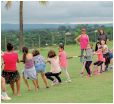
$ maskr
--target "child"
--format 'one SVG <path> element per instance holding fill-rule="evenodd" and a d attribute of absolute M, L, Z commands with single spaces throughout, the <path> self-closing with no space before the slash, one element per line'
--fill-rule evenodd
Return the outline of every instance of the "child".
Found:
<path fill-rule="evenodd" d="M 80 77 L 81 76 L 83 76 L 83 73 L 85 69 L 85 62 L 86 64 L 87 57 L 84 57 L 84 63 Z M 93 61 L 90 66 L 90 74 L 92 75 Z M 91 44 L 91 48 L 93 52 L 93 54 L 94 56 L 94 52 L 93 45 L 94 44 L 90 43 Z"/>
<path fill-rule="evenodd" d="M 36 73 L 37 78 L 36 82 L 38 90 L 39 89 L 38 80 L 38 74 L 41 73 L 41 75 L 46 85 L 47 90 L 49 87 L 47 81 L 47 79 L 45 75 L 46 67 L 45 60 L 43 56 L 41 56 L 38 50 L 34 50 L 32 53 L 34 57 L 34 61 Z"/>
<path fill-rule="evenodd" d="M 66 53 L 64 50 L 64 45 L 59 45 L 58 49 L 59 53 L 60 65 L 61 71 L 63 68 L 65 75 L 66 73 L 67 78 L 66 82 L 71 82 L 69 75 L 67 71 L 67 64 L 68 66 Z"/>
<path fill-rule="evenodd" d="M 96 44 L 95 51 L 99 50 L 98 49 L 99 44 L 100 46 L 100 42 L 97 42 Z"/>
<path fill-rule="evenodd" d="M 103 56 L 103 52 L 102 54 L 103 50 L 103 47 L 101 45 L 98 50 L 97 52 L 96 50 L 96 55 L 98 55 L 97 63 L 96 61 L 94 64 L 95 69 L 94 74 L 100 74 L 100 66 L 102 65 L 103 69 L 104 67 L 105 58 L 104 60 Z M 98 66 L 98 70 L 97 72 L 97 68 Z"/>
<path fill-rule="evenodd" d="M 22 70 L 23 78 L 28 88 L 29 91 L 31 89 L 28 84 L 27 78 L 28 78 L 32 80 L 35 87 L 35 91 L 39 91 L 38 90 L 36 83 L 37 77 L 36 76 L 36 72 L 33 61 L 33 57 L 32 54 L 27 53 L 29 52 L 29 51 L 28 47 L 24 46 L 22 49 L 23 54 L 24 52 L 23 57 L 23 61 L 25 62 L 23 62 L 25 65 L 23 72 Z"/>
<path fill-rule="evenodd" d="M 52 86 L 54 86 L 57 82 L 57 80 L 56 80 L 50 76 L 55 76 L 58 80 L 58 83 L 63 84 L 63 83 L 60 78 L 59 75 L 61 74 L 61 70 L 59 64 L 59 57 L 57 56 L 56 55 L 55 51 L 51 50 L 48 52 L 48 58 L 50 62 L 51 66 L 51 71 L 46 73 L 45 72 L 46 77 L 52 81 L 51 87 Z"/>
<path fill-rule="evenodd" d="M 86 64 L 85 62 L 85 66 L 87 73 L 88 73 L 86 77 L 91 77 L 90 72 L 90 68 L 89 68 L 93 60 L 93 52 L 91 48 L 91 43 L 87 43 L 86 48 L 87 46 L 86 55 L 85 53 L 84 57 L 87 57 Z"/>
<path fill-rule="evenodd" d="M 6 84 L 10 84 L 11 90 L 12 88 L 12 93 L 15 94 L 15 88 L 14 84 L 16 81 L 17 91 L 17 96 L 18 96 L 22 95 L 20 93 L 20 75 L 17 69 L 16 63 L 19 63 L 20 62 L 18 58 L 18 54 L 14 52 L 14 48 L 13 44 L 12 44 L 8 42 L 7 45 L 7 53 L 6 53 L 2 56 L 3 58 L 4 64 L 5 62 L 4 67 L 2 73 L 2 77 L 4 77 L 6 82 Z"/>
<path fill-rule="evenodd" d="M 105 59 L 105 65 L 108 65 L 110 62 L 110 57 L 108 48 L 106 44 L 106 40 L 105 39 L 101 39 L 101 46 L 103 46 L 103 56 Z M 105 69 L 105 72 L 109 70 L 107 69 Z M 101 74 L 103 71 L 104 70 L 101 70 Z M 98 49 L 100 47 L 99 45 Z"/>

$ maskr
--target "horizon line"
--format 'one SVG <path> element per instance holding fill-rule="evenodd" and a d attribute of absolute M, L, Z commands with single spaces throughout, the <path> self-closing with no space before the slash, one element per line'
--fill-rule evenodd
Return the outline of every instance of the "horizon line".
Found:
<path fill-rule="evenodd" d="M 113 21 L 109 21 L 105 22 L 79 22 L 67 23 L 22 23 L 25 24 L 106 24 L 113 23 Z M 20 24 L 18 23 L 0 23 L 3 24 Z"/>

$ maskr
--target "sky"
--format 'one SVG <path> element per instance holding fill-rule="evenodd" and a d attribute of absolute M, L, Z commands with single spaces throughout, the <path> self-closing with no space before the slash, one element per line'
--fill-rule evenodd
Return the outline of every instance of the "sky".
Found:
<path fill-rule="evenodd" d="M 48 5 L 47 6 L 43 6 L 37 1 L 24 1 L 23 4 L 23 23 L 26 24 L 70 24 L 91 23 L 113 23 L 113 1 L 49 1 Z M 19 24 L 19 2 L 15 1 L 12 2 L 12 4 L 11 8 L 7 10 L 5 7 L 6 1 L 2 1 L 4 2 L 1 2 L 1 23 L 8 23 L 15 24 Z"/>

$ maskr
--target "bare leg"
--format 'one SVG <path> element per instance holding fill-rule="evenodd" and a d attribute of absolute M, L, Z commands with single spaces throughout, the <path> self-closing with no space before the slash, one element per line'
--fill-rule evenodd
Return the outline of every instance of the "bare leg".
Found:
<path fill-rule="evenodd" d="M 17 96 L 18 96 L 22 95 L 18 92 L 20 92 L 20 79 L 16 82 L 17 90 Z"/>
<path fill-rule="evenodd" d="M 113 66 L 113 57 L 111 60 L 111 66 Z"/>
<path fill-rule="evenodd" d="M 47 79 L 45 75 L 45 73 L 41 73 L 41 75 L 46 85 L 47 88 L 48 86 Z"/>
<path fill-rule="evenodd" d="M 95 65 L 94 66 L 96 71 L 97 71 L 97 67 L 99 66 Z"/>
<path fill-rule="evenodd" d="M 11 90 L 12 88 L 12 93 L 15 94 L 15 92 L 14 83 L 12 84 L 10 84 Z"/>
<path fill-rule="evenodd" d="M 23 74 L 23 79 L 27 86 L 28 87 L 28 91 L 31 90 L 30 86 L 28 84 L 27 78 L 26 80 Z"/>
<path fill-rule="evenodd" d="M 103 61 L 102 67 L 103 72 L 104 71 L 105 63 Z"/>
<path fill-rule="evenodd" d="M 38 91 L 37 84 L 36 86 L 36 81 L 34 81 L 32 80 L 35 87 L 35 91 Z"/>
<path fill-rule="evenodd" d="M 85 64 L 86 62 L 85 60 L 82 70 L 83 73 L 85 69 Z"/>
<path fill-rule="evenodd" d="M 6 92 L 6 89 L 5 80 L 1 75 L 1 84 L 2 92 Z"/>
<path fill-rule="evenodd" d="M 100 72 L 100 66 L 98 66 L 98 72 Z"/>
<path fill-rule="evenodd" d="M 38 74 L 36 74 L 37 78 L 36 83 L 37 86 L 39 86 L 38 81 Z"/>

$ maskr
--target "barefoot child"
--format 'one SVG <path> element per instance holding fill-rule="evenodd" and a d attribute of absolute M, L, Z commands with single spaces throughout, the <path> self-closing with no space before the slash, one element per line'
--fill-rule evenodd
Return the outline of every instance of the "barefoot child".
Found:
<path fill-rule="evenodd" d="M 61 71 L 59 63 L 59 57 L 57 56 L 56 55 L 55 51 L 51 50 L 48 52 L 48 60 L 50 61 L 51 67 L 51 71 L 46 73 L 45 72 L 46 77 L 52 81 L 51 87 L 52 86 L 54 86 L 57 82 L 58 79 L 58 81 L 58 83 L 63 84 L 63 82 L 62 82 L 60 77 L 59 76 L 61 73 Z M 56 81 L 55 79 L 50 76 L 55 76 L 57 79 Z"/>
<path fill-rule="evenodd" d="M 66 82 L 71 82 L 69 75 L 67 71 L 67 64 L 68 66 L 66 53 L 64 50 L 64 45 L 59 45 L 58 49 L 59 53 L 60 65 L 61 71 L 63 68 L 65 75 L 66 73 L 67 78 Z"/>
<path fill-rule="evenodd" d="M 45 84 L 46 84 L 46 87 L 48 90 L 49 86 L 48 85 L 46 75 L 45 77 L 46 65 L 45 60 L 43 56 L 41 56 L 39 51 L 38 50 L 34 50 L 32 53 L 34 57 L 34 61 L 36 73 L 37 78 L 36 82 L 38 90 L 39 88 L 38 79 L 38 75 L 40 72 L 43 79 Z"/>
<path fill-rule="evenodd" d="M 32 54 L 27 53 L 29 52 L 29 51 L 28 47 L 24 46 L 22 49 L 23 54 L 24 52 L 23 57 L 23 61 L 25 62 L 23 62 L 25 65 L 23 72 L 22 70 L 23 78 L 28 88 L 29 91 L 31 89 L 29 85 L 28 84 L 27 78 L 31 79 L 32 80 L 35 87 L 35 91 L 39 91 L 38 90 L 36 83 L 37 77 L 36 76 L 36 72 L 33 61 L 33 57 Z"/>
<path fill-rule="evenodd" d="M 12 93 L 15 94 L 15 88 L 14 84 L 16 81 L 17 91 L 17 96 L 18 96 L 22 95 L 18 92 L 20 92 L 20 75 L 17 69 L 16 63 L 19 63 L 20 62 L 18 58 L 18 54 L 14 52 L 14 46 L 10 43 L 8 41 L 7 46 L 7 53 L 6 53 L 2 56 L 3 58 L 4 64 L 5 62 L 4 67 L 2 73 L 2 77 L 4 77 L 6 82 L 6 84 L 10 84 L 11 90 L 12 88 Z"/>
<path fill-rule="evenodd" d="M 85 53 L 84 57 L 87 57 L 86 64 L 85 62 L 85 66 L 87 73 L 88 73 L 86 77 L 91 77 L 90 72 L 90 68 L 89 68 L 93 60 L 93 52 L 91 48 L 91 43 L 87 43 L 86 48 L 87 46 L 86 55 Z"/>
<path fill-rule="evenodd" d="M 97 50 L 95 54 L 98 55 L 97 63 L 96 61 L 94 64 L 95 69 L 94 74 L 98 74 L 96 75 L 100 74 L 100 66 L 102 65 L 103 69 L 104 67 L 105 58 L 104 60 L 103 56 L 103 52 L 102 54 L 103 50 L 103 47 L 101 45 L 98 50 L 98 52 Z M 97 70 L 98 67 L 98 72 Z"/>

